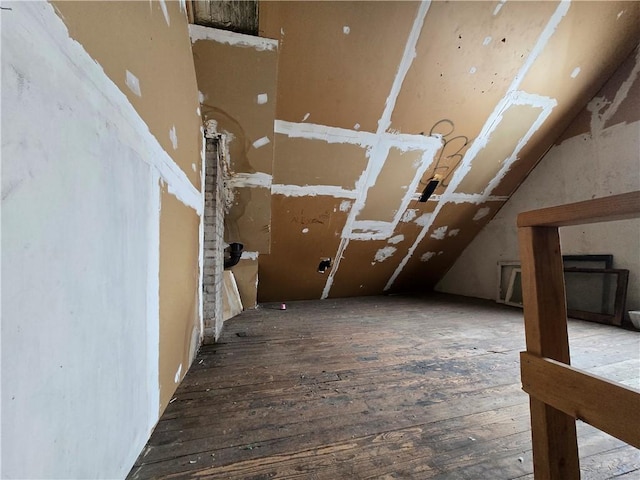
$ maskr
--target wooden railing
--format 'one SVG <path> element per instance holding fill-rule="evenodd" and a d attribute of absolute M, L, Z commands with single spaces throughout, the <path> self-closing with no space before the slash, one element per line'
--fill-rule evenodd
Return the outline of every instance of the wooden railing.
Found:
<path fill-rule="evenodd" d="M 620 195 L 522 213 L 517 220 L 521 262 L 526 344 L 527 351 L 521 353 L 521 376 L 524 391 L 530 395 L 530 402 L 534 474 L 535 480 L 575 480 L 580 478 L 575 419 L 580 419 L 640 449 L 640 391 L 604 379 L 569 366 L 570 362 L 564 280 L 558 228 L 562 226 L 586 224 L 640 217 L 640 191 Z"/>

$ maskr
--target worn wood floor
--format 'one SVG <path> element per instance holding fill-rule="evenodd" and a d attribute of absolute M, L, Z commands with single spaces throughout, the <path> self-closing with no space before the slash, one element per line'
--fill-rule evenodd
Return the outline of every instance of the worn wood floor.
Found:
<path fill-rule="evenodd" d="M 286 312 L 271 304 L 228 321 L 219 344 L 203 347 L 128 477 L 132 479 L 185 478 L 238 479 L 451 479 L 533 479 L 527 395 L 520 390 L 518 352 L 525 349 L 521 310 L 485 302 L 437 294 L 427 298 L 392 296 L 288 303 Z M 640 381 L 640 333 L 582 321 L 569 320 L 573 365 L 638 388 Z M 579 422 L 578 429 L 583 479 L 640 479 L 640 451 Z"/>

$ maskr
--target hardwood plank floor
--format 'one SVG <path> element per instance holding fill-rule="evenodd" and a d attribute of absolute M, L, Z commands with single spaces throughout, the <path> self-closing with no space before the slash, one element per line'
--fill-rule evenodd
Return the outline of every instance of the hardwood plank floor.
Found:
<path fill-rule="evenodd" d="M 518 352 L 524 349 L 522 311 L 488 302 L 445 295 L 423 297 L 398 296 L 291 302 L 285 312 L 270 304 L 227 321 L 219 343 L 202 348 L 128 477 L 133 480 L 166 478 L 261 479 L 488 479 L 533 479 L 527 395 L 520 388 Z M 640 384 L 640 333 L 582 321 L 569 320 L 573 365 L 637 388 Z M 640 451 L 580 422 L 578 426 L 582 479 L 640 478 Z"/>

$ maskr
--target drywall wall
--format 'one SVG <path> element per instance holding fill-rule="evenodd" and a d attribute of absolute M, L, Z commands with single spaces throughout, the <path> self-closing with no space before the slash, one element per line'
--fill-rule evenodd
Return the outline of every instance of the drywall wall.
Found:
<path fill-rule="evenodd" d="M 185 358 L 194 354 L 193 325 L 198 326 L 197 280 L 174 290 L 170 285 L 185 278 L 172 274 L 171 242 L 162 241 L 161 225 L 170 224 L 173 209 L 179 215 L 189 212 L 186 223 L 179 223 L 190 243 L 180 246 L 188 263 L 174 268 L 198 275 L 198 232 L 203 197 L 187 171 L 199 170 L 200 148 L 197 123 L 193 133 L 185 122 L 175 122 L 182 150 L 193 154 L 184 170 L 172 156 L 177 154 L 152 133 L 143 112 L 135 107 L 119 85 L 103 69 L 101 61 L 112 57 L 135 55 L 136 46 L 112 49 L 99 61 L 71 36 L 67 26 L 83 20 L 57 11 L 46 2 L 17 2 L 3 5 L 2 22 L 2 346 L 2 478 L 125 478 L 160 415 L 162 398 L 176 384 L 173 377 L 165 390 L 161 384 L 161 311 L 164 301 L 173 302 L 166 289 L 177 291 L 187 311 L 172 321 L 184 322 L 185 338 L 176 338 L 184 373 L 188 366 Z M 170 41 L 168 22 L 185 32 L 182 56 L 191 58 L 185 20 L 177 5 L 173 4 L 166 18 L 157 4 L 101 3 L 100 32 L 109 32 L 101 40 L 114 47 L 122 28 L 109 13 L 117 10 L 139 29 L 155 37 L 152 50 L 141 54 L 149 69 L 170 68 L 173 57 L 160 55 Z M 197 85 L 183 77 L 179 87 L 194 100 L 177 108 L 176 119 L 196 114 Z M 155 79 L 155 89 L 171 88 L 160 79 Z M 164 29 L 157 30 L 153 17 L 159 15 Z M 170 120 L 159 110 L 162 121 Z"/>
<path fill-rule="evenodd" d="M 472 239 L 496 213 L 582 107 L 591 98 L 635 46 L 640 35 L 640 4 L 636 2 L 342 2 L 261 2 L 260 7 L 260 34 L 280 41 L 272 193 L 272 251 L 259 257 L 259 301 L 265 301 L 418 291 L 433 288 Z M 441 181 L 428 202 L 417 202 L 424 188 L 435 175 Z M 320 258 L 332 258 L 331 268 L 322 274 L 315 271 Z"/>
<path fill-rule="evenodd" d="M 196 197 L 186 204 L 202 210 L 202 182 L 203 134 L 198 93 L 184 6 L 181 2 L 63 2 L 53 2 L 54 7 L 67 26 L 70 36 L 81 44 L 90 56 L 99 63 L 105 73 L 120 89 L 145 123 L 148 129 L 172 160 L 171 165 L 181 177 L 186 176 L 192 184 L 190 190 Z M 160 370 L 162 410 L 177 386 L 176 373 L 178 381 L 185 375 L 188 365 L 187 356 L 195 356 L 193 334 L 176 336 L 176 332 L 202 330 L 200 319 L 202 315 L 199 296 L 194 294 L 191 279 L 187 285 L 171 279 L 187 279 L 198 278 L 200 246 L 194 239 L 198 230 L 193 216 L 186 210 L 171 207 L 169 196 L 163 195 L 164 204 L 170 207 L 161 209 L 160 242 L 161 246 L 160 267 L 162 276 L 160 312 L 161 358 Z M 180 197 L 172 185 L 168 183 L 168 193 Z M 176 241 L 176 235 L 183 235 L 182 241 Z"/>
<path fill-rule="evenodd" d="M 178 385 L 186 373 L 197 352 L 202 334 L 199 309 L 199 228 L 200 218 L 195 210 L 183 204 L 163 186 L 161 198 L 160 233 L 160 347 L 159 356 L 161 392 L 160 396 L 161 412 L 165 409 Z"/>
<path fill-rule="evenodd" d="M 640 54 L 637 48 L 607 83 L 579 114 L 560 140 L 545 156 L 503 208 L 469 245 L 436 287 L 441 291 L 483 298 L 495 298 L 497 289 L 497 262 L 519 260 L 515 217 L 518 213 L 534 209 L 633 191 L 640 190 L 640 121 L 638 114 L 640 103 Z M 560 229 L 563 254 L 614 254 L 614 268 L 630 269 L 627 309 L 640 309 L 640 220 L 627 220 L 617 222 L 564 228 Z"/>
<path fill-rule="evenodd" d="M 150 131 L 192 183 L 195 188 L 200 189 L 201 180 L 199 159 L 201 155 L 202 146 L 201 122 L 197 89 L 183 87 L 195 83 L 195 73 L 192 58 L 184 53 L 191 51 L 183 1 L 153 1 L 144 2 L 56 1 L 52 4 L 67 26 L 71 37 L 82 44 L 84 49 L 99 63 L 106 74 L 120 89 L 147 124 Z"/>

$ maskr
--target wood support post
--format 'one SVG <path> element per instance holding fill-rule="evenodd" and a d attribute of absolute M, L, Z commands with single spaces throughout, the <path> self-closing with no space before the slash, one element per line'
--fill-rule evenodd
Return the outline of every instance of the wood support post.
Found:
<path fill-rule="evenodd" d="M 598 378 L 571 367 L 567 327 L 567 314 L 563 267 L 558 228 L 563 226 L 584 224 L 640 217 L 640 190 L 619 195 L 521 213 L 517 220 L 521 262 L 522 284 L 527 352 L 521 354 L 521 370 L 524 390 L 530 395 L 534 476 L 536 480 L 578 480 L 580 475 L 575 419 L 579 418 L 635 446 L 640 445 L 640 436 L 637 432 L 638 412 L 640 405 L 640 391 Z"/>
<path fill-rule="evenodd" d="M 527 351 L 542 357 L 546 357 L 568 364 L 570 363 L 566 317 L 566 307 L 563 269 L 558 231 L 558 227 L 520 227 L 519 231 L 520 253 L 522 265 L 522 283 Z M 578 480 L 580 476 L 575 419 L 531 396 L 530 400 L 534 473 L 536 480 Z"/>

